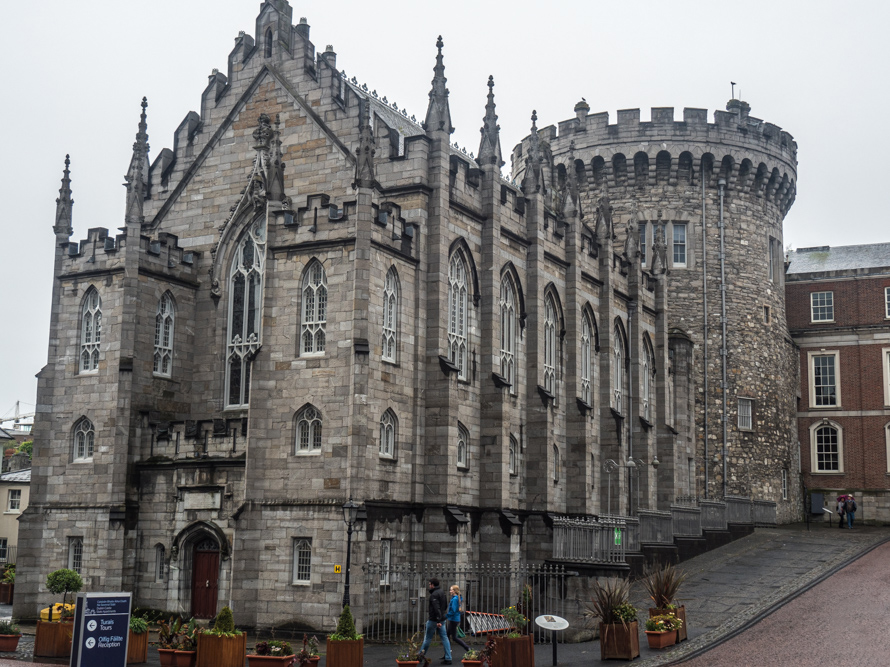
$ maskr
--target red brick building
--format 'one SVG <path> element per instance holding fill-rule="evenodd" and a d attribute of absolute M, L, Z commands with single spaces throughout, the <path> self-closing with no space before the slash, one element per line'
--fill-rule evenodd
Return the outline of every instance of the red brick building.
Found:
<path fill-rule="evenodd" d="M 803 481 L 811 491 L 823 491 L 828 499 L 843 492 L 856 494 L 859 507 L 857 519 L 885 522 L 890 520 L 890 243 L 854 246 L 802 248 L 792 253 L 786 275 L 786 303 L 789 330 L 800 351 L 800 387 L 798 401 L 798 425 Z"/>

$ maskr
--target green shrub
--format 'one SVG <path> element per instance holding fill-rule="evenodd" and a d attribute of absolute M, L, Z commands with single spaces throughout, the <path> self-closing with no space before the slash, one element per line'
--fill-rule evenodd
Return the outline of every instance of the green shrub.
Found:
<path fill-rule="evenodd" d="M 47 590 L 54 594 L 63 594 L 62 603 L 66 602 L 68 593 L 77 593 L 83 588 L 83 581 L 80 575 L 75 571 L 68 569 L 60 569 L 51 573 L 47 576 L 46 585 Z"/>
<path fill-rule="evenodd" d="M 232 610 L 226 605 L 216 618 L 213 628 L 207 631 L 208 634 L 219 636 L 225 636 L 229 637 L 243 634 L 235 628 Z"/>
<path fill-rule="evenodd" d="M 143 618 L 135 616 L 132 616 L 129 623 L 129 629 L 135 634 L 145 634 L 148 630 L 148 622 Z"/>
<path fill-rule="evenodd" d="M 345 605 L 340 615 L 337 627 L 334 633 L 330 635 L 330 639 L 335 641 L 354 640 L 361 638 L 356 630 L 353 617 L 349 605 Z"/>
<path fill-rule="evenodd" d="M 0 635 L 22 635 L 19 627 L 14 620 L 15 619 L 0 619 Z"/>

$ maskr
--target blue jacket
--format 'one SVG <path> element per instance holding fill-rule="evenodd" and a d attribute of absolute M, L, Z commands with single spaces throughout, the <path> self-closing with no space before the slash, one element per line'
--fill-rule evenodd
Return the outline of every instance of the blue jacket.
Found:
<path fill-rule="evenodd" d="M 455 595 L 451 597 L 448 608 L 447 619 L 449 621 L 460 622 L 461 618 L 460 608 L 461 596 Z"/>

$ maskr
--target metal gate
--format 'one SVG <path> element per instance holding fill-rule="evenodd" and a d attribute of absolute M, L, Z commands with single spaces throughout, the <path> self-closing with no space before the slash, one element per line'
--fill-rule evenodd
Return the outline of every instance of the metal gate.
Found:
<path fill-rule="evenodd" d="M 428 580 L 436 577 L 446 594 L 451 585 L 459 585 L 464 603 L 463 628 L 469 642 L 492 633 L 506 631 L 500 611 L 519 604 L 520 611 L 529 619 L 528 632 L 535 632 L 535 642 L 549 643 L 552 633 L 542 631 L 534 625 L 534 618 L 543 614 L 565 615 L 566 573 L 563 566 L 522 564 L 514 566 L 484 564 L 460 566 L 430 564 L 419 567 L 408 565 L 385 566 L 377 563 L 363 564 L 367 588 L 364 618 L 364 635 L 367 640 L 388 643 L 406 642 L 415 632 L 423 632 L 428 615 Z"/>

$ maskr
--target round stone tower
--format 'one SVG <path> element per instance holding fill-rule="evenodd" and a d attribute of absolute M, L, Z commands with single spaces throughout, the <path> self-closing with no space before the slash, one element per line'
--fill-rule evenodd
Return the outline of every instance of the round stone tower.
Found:
<path fill-rule="evenodd" d="M 669 321 L 672 331 L 688 335 L 694 341 L 695 389 L 695 457 L 689 461 L 696 483 L 692 493 L 714 499 L 737 495 L 778 502 L 780 520 L 790 521 L 799 508 L 798 447 L 794 424 L 798 389 L 797 359 L 787 332 L 784 290 L 783 220 L 796 195 L 797 146 L 791 135 L 774 125 L 749 116 L 749 104 L 734 99 L 708 123 L 707 110 L 684 108 L 683 121 L 674 121 L 674 108 L 652 108 L 650 122 L 641 122 L 639 109 L 618 111 L 616 124 L 609 124 L 608 113 L 589 114 L 589 106 L 583 100 L 575 106 L 576 117 L 538 131 L 550 156 L 551 204 L 557 214 L 568 196 L 576 200 L 582 215 L 581 223 L 594 228 L 597 204 L 605 196 L 613 208 L 617 248 L 623 247 L 628 229 L 638 236 L 646 266 L 651 267 L 653 241 L 659 233 L 667 244 Z M 516 146 L 512 154 L 514 179 L 521 183 L 529 139 Z"/>

